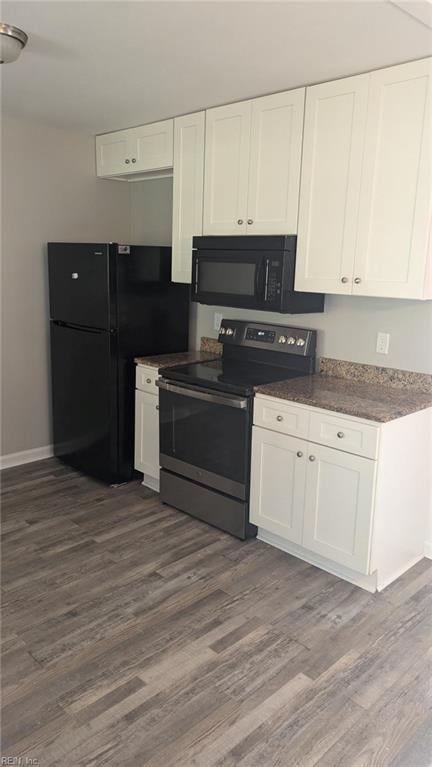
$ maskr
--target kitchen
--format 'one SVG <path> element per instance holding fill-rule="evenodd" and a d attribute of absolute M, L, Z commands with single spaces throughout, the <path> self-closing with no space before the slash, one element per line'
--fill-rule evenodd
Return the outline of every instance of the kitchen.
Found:
<path fill-rule="evenodd" d="M 318 72 L 273 78 L 274 86 L 240 84 L 223 98 L 201 96 L 191 109 L 160 109 L 160 119 L 93 118 L 102 128 L 76 140 L 57 126 L 28 126 L 16 103 L 4 141 L 8 190 L 5 238 L 14 257 L 6 260 L 8 322 L 22 328 L 17 278 L 34 271 L 35 289 L 27 304 L 47 324 L 46 304 L 37 292 L 50 290 L 53 437 L 49 437 L 49 391 L 31 333 L 26 333 L 24 369 L 16 347 L 5 346 L 11 372 L 6 376 L 4 473 L 5 553 L 6 666 L 12 664 L 5 715 L 10 732 L 6 753 L 75 764 L 120 762 L 206 764 L 225 763 L 354 764 L 371 741 L 389 748 L 382 764 L 428 764 L 427 640 L 430 599 L 431 395 L 430 174 L 430 30 L 425 23 L 390 3 L 370 10 L 376 29 L 389 18 L 405 32 L 404 49 L 396 32 L 378 61 L 361 53 L 356 66 L 340 57 L 329 73 L 317 55 Z M 94 318 L 96 298 L 112 305 L 105 333 L 119 339 L 114 358 L 125 375 L 109 383 L 105 358 L 67 345 L 65 331 L 102 330 Z M 307 11 L 289 4 L 266 17 L 252 14 L 275 33 L 276 19 L 337 19 L 346 37 L 368 16 L 365 11 L 311 3 Z M 30 264 L 10 222 L 27 205 L 30 227 L 49 243 L 49 273 L 45 278 L 46 250 Z M 156 336 L 150 307 L 155 290 L 159 312 L 165 287 L 192 295 L 183 309 L 165 304 L 173 328 Z M 82 439 L 95 426 L 108 440 L 99 478 Z M 50 673 L 56 686 L 56 713 L 41 724 L 24 704 L 26 683 L 41 720 Z M 177 22 L 213 23 L 220 8 L 179 4 Z M 140 279 L 140 339 L 136 348 L 121 323 L 136 295 Z M 125 392 L 125 429 L 120 404 L 113 419 L 100 414 L 105 396 Z M 124 435 L 124 472 L 109 474 L 111 447 L 119 443 Z M 94 284 L 105 285 L 107 272 L 117 277 L 105 296 L 91 284 L 100 257 L 108 270 Z M 417 707 L 416 725 L 397 697 L 402 684 Z M 33 208 L 38 183 L 46 185 L 49 204 Z M 378 683 L 360 670 L 367 657 Z M 31 41 L 9 73 L 31 54 Z M 56 155 L 47 177 L 47 148 Z M 174 701 L 187 700 L 183 720 Z M 64 219 L 64 201 L 78 212 Z M 20 434 L 20 411 L 28 414 Z M 307 737 L 301 721 L 309 712 Z M 79 178 L 86 156 L 85 183 Z M 404 736 L 395 740 L 396 721 Z M 35 626 L 25 626 L 25 610 Z M 319 715 L 322 694 L 325 724 Z"/>

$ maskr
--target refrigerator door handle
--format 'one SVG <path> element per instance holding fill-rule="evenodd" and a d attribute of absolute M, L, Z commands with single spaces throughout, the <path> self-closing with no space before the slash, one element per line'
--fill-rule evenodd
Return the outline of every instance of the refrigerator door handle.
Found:
<path fill-rule="evenodd" d="M 59 320 L 53 320 L 53 324 L 57 325 L 57 326 L 69 328 L 89 333 L 98 334 L 104 333 L 107 331 L 103 329 L 93 328 L 87 326 L 71 323 L 64 322 Z M 113 332 L 115 331 L 110 331 Z"/>

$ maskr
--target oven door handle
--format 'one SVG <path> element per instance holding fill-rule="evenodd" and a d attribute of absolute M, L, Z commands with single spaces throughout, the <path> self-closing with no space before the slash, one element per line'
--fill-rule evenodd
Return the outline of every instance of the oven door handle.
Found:
<path fill-rule="evenodd" d="M 187 387 L 179 386 L 170 383 L 164 379 L 160 379 L 155 382 L 158 387 L 169 392 L 196 399 L 239 409 L 246 409 L 248 404 L 248 399 L 246 398 L 231 396 L 219 393 L 218 394 L 196 387 L 191 388 Z"/>

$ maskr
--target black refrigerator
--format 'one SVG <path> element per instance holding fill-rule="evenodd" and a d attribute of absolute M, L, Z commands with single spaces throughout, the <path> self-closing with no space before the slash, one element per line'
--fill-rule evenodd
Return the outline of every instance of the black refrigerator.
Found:
<path fill-rule="evenodd" d="M 182 351 L 188 349 L 188 333 L 190 286 L 171 282 L 171 248 L 114 244 L 48 243 L 53 434 L 54 454 L 68 464 L 107 483 L 116 484 L 130 479 L 133 475 L 134 449 L 134 404 L 135 372 L 134 357 Z"/>

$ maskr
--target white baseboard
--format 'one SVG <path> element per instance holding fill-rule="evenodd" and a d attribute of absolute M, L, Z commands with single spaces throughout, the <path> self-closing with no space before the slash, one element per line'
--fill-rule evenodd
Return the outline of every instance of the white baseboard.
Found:
<path fill-rule="evenodd" d="M 302 547 L 302 546 L 289 542 L 277 535 L 258 527 L 258 533 L 257 538 L 284 551 L 328 572 L 374 594 L 377 589 L 376 573 L 369 575 L 358 573 L 348 568 L 333 562 Z"/>
<path fill-rule="evenodd" d="M 7 454 L 3 456 L 0 456 L 0 470 L 41 460 L 48 458 L 53 456 L 53 446 L 50 445 L 40 447 L 15 453 Z"/>
<path fill-rule="evenodd" d="M 425 557 L 432 559 L 432 541 L 426 541 L 425 544 L 424 553 Z"/>

